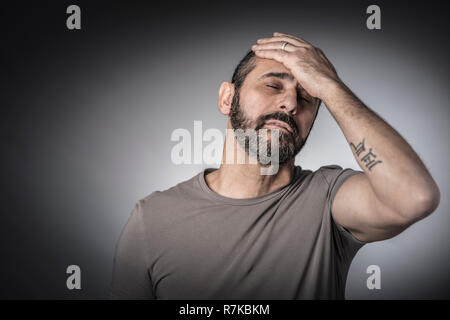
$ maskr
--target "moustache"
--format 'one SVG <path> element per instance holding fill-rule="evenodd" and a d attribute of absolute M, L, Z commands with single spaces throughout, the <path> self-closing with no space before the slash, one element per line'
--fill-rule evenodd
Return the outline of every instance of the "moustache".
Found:
<path fill-rule="evenodd" d="M 256 122 L 256 125 L 255 130 L 257 130 L 261 129 L 268 120 L 276 120 L 284 122 L 289 125 L 292 129 L 294 135 L 298 135 L 299 134 L 299 130 L 296 123 L 294 119 L 285 113 L 283 112 L 276 112 L 274 113 L 268 114 L 260 116 Z"/>

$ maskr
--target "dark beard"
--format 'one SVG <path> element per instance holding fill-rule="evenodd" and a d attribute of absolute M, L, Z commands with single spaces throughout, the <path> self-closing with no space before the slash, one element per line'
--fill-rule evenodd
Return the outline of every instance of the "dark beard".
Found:
<path fill-rule="evenodd" d="M 252 143 L 247 135 L 244 140 L 242 139 L 237 139 L 241 146 L 244 148 L 245 152 L 256 157 L 259 163 L 264 166 L 269 165 L 266 160 L 262 161 L 259 150 L 266 147 L 267 149 L 262 153 L 267 155 L 267 157 L 271 157 L 272 153 L 271 146 L 271 142 L 266 135 L 260 135 L 260 131 L 267 121 L 271 119 L 285 122 L 292 128 L 293 132 L 292 134 L 283 130 L 279 130 L 279 137 L 278 142 L 279 150 L 278 165 L 284 165 L 298 154 L 304 145 L 305 141 L 300 137 L 299 130 L 293 118 L 284 112 L 280 111 L 268 114 L 261 115 L 254 122 L 246 117 L 240 105 L 240 94 L 238 89 L 233 98 L 231 106 L 230 117 L 231 125 L 235 132 L 238 129 L 246 130 L 249 129 L 255 129 L 258 140 L 257 143 Z M 271 132 L 272 129 L 267 128 L 267 132 Z M 262 137 L 263 141 L 259 141 Z"/>

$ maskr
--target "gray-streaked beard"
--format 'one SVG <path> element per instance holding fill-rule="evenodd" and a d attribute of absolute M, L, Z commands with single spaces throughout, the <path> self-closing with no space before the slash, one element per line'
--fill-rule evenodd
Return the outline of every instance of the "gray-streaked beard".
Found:
<path fill-rule="evenodd" d="M 298 154 L 304 145 L 305 141 L 300 137 L 299 130 L 294 120 L 285 113 L 280 111 L 269 114 L 261 115 L 254 122 L 247 118 L 240 105 L 239 89 L 237 90 L 233 98 L 231 107 L 230 118 L 231 124 L 239 144 L 251 157 L 256 158 L 259 163 L 263 166 L 269 166 L 271 161 L 276 161 L 276 159 L 272 159 L 272 147 L 278 148 L 278 164 L 283 165 Z M 289 133 L 282 130 L 267 128 L 266 134 L 261 130 L 267 121 L 272 119 L 283 121 L 291 126 L 293 133 Z M 269 131 L 272 138 L 274 136 L 273 131 L 275 130 L 279 131 L 279 138 L 271 143 L 271 139 L 267 138 Z M 254 130 L 254 137 L 252 134 L 251 130 Z"/>

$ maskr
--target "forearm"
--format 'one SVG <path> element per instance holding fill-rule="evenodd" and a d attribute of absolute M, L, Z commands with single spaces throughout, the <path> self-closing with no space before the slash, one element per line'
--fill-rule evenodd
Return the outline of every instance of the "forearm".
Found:
<path fill-rule="evenodd" d="M 359 165 L 365 173 L 378 199 L 386 205 L 400 213 L 413 219 L 421 218 L 435 209 L 439 202 L 439 190 L 435 182 L 418 156 L 408 143 L 387 123 L 360 101 L 345 84 L 332 82 L 323 99 L 324 102 L 343 132 L 349 144 L 353 154 Z"/>

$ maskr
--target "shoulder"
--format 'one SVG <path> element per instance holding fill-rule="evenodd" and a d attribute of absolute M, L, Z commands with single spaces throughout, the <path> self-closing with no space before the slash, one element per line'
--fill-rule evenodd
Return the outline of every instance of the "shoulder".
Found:
<path fill-rule="evenodd" d="M 302 171 L 303 178 L 301 179 L 305 182 L 302 183 L 305 189 L 314 190 L 310 192 L 317 192 L 326 195 L 329 199 L 333 199 L 338 190 L 347 179 L 352 176 L 362 172 L 349 168 L 343 168 L 342 166 L 334 164 L 330 164 L 319 167 L 316 171 L 306 170 Z"/>
<path fill-rule="evenodd" d="M 198 183 L 198 176 L 200 173 L 167 189 L 154 191 L 148 195 L 140 199 L 136 202 L 136 206 L 144 218 L 150 216 L 155 217 L 172 211 L 176 212 L 185 206 L 199 195 L 201 194 L 201 189 Z"/>
<path fill-rule="evenodd" d="M 319 177 L 325 181 L 330 188 L 335 187 L 343 183 L 346 179 L 355 174 L 361 173 L 362 171 L 355 170 L 351 168 L 344 168 L 341 166 L 334 164 L 330 165 L 326 165 L 321 167 L 315 171 Z"/>
<path fill-rule="evenodd" d="M 325 187 L 329 187 L 334 179 L 344 170 L 341 166 L 333 164 L 326 165 L 319 167 L 316 171 L 308 170 L 303 170 L 301 175 L 302 179 L 308 181 L 308 184 L 320 185 L 324 185 Z"/>
<path fill-rule="evenodd" d="M 335 178 L 343 169 L 342 167 L 338 165 L 332 164 L 333 165 L 329 165 L 321 166 L 320 168 L 315 171 L 318 176 L 323 179 L 329 184 L 332 182 L 333 178 Z"/>

